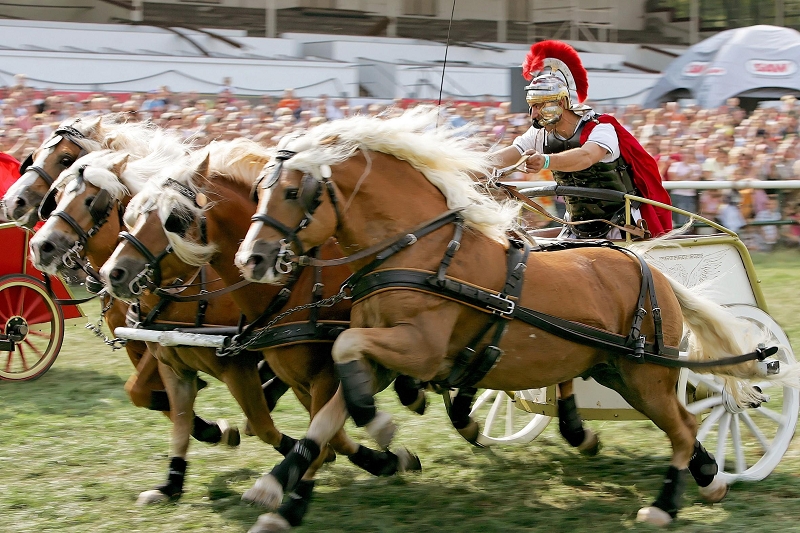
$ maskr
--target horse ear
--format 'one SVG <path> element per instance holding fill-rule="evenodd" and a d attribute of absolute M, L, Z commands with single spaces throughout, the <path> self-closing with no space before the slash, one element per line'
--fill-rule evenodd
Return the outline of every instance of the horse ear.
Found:
<path fill-rule="evenodd" d="M 208 175 L 210 162 L 210 156 L 207 152 L 203 160 L 196 168 L 193 175 L 193 181 L 197 182 L 198 180 L 202 179 L 206 179 Z"/>
<path fill-rule="evenodd" d="M 126 167 L 129 158 L 129 154 L 125 154 L 114 163 L 111 170 L 116 176 L 120 176 Z"/>
<path fill-rule="evenodd" d="M 91 120 L 88 124 L 87 130 L 87 135 L 95 139 L 102 139 L 104 136 L 104 134 L 101 122 L 102 122 L 102 117 L 98 117 Z"/>

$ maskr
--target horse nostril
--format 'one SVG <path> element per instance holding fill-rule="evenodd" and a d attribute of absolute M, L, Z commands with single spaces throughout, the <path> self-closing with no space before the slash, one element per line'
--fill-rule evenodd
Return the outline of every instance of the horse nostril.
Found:
<path fill-rule="evenodd" d="M 264 260 L 265 259 L 263 255 L 257 254 L 251 254 L 249 258 L 248 257 L 247 265 L 250 267 L 256 267 L 261 264 Z"/>
<path fill-rule="evenodd" d="M 26 202 L 25 199 L 19 196 L 16 198 L 15 205 L 18 208 L 23 208 L 26 206 Z"/>
<path fill-rule="evenodd" d="M 42 243 L 40 247 L 40 251 L 47 254 L 53 253 L 55 250 L 55 246 L 51 243 L 52 242 L 46 241 Z"/>
<path fill-rule="evenodd" d="M 114 282 L 118 282 L 124 278 L 126 274 L 125 269 L 121 268 L 113 268 L 109 274 L 110 281 Z"/>

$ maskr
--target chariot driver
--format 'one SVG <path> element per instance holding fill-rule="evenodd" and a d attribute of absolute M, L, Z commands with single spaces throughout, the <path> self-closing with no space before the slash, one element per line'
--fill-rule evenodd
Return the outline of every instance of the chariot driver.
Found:
<path fill-rule="evenodd" d="M 549 40 L 533 44 L 523 64 L 523 76 L 531 82 L 525 88 L 532 124 L 529 130 L 515 139 L 512 145 L 498 152 L 501 166 L 511 166 L 524 155 L 528 155 L 523 171 L 534 172 L 550 168 L 558 185 L 610 189 L 670 204 L 669 195 L 663 187 L 656 163 L 632 135 L 611 116 L 597 114 L 583 103 L 589 90 L 587 74 L 576 51 L 571 46 L 559 41 Z M 586 223 L 566 226 L 561 236 L 568 238 L 622 238 L 619 227 L 625 224 L 625 204 L 623 200 L 613 200 L 572 197 L 566 199 L 566 220 Z M 632 221 L 654 237 L 672 229 L 671 215 L 667 210 L 646 204 L 632 205 Z"/>

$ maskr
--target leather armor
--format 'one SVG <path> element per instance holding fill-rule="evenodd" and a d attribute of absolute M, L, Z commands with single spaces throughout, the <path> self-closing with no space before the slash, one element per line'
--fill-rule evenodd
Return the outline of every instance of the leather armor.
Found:
<path fill-rule="evenodd" d="M 558 185 L 567 186 L 595 188 L 618 191 L 631 194 L 637 194 L 629 168 L 622 156 L 609 163 L 598 162 L 584 170 L 569 172 L 553 170 L 553 176 Z M 618 201 L 576 197 L 566 197 L 565 202 L 571 221 L 602 219 L 617 223 L 623 222 L 625 201 Z M 553 154 L 580 147 L 581 133 L 586 122 L 582 121 L 573 135 L 568 139 L 558 139 L 553 132 L 546 133 L 543 149 L 544 154 Z M 600 238 L 605 236 L 612 227 L 602 221 L 572 226 L 572 232 L 581 238 Z"/>

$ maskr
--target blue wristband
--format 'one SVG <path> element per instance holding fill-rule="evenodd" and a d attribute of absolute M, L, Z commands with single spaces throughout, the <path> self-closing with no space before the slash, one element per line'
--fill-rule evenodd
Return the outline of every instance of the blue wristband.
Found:
<path fill-rule="evenodd" d="M 542 169 L 548 169 L 550 164 L 550 156 L 546 154 L 544 156 L 544 163 Z"/>

